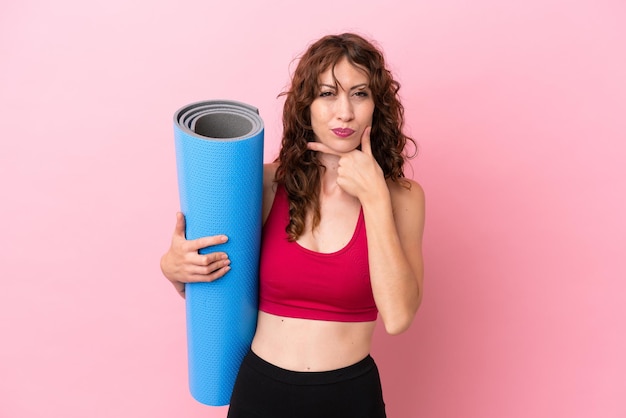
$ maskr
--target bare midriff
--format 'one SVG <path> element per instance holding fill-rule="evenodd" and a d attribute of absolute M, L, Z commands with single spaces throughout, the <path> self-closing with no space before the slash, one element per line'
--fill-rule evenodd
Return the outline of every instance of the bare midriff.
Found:
<path fill-rule="evenodd" d="M 275 315 L 260 311 L 259 313 L 256 333 L 252 343 L 252 351 L 266 361 L 286 370 L 310 372 L 334 370 L 357 363 L 370 353 L 372 337 L 376 321 L 366 322 L 347 322 L 325 321 L 284 317 Z"/>

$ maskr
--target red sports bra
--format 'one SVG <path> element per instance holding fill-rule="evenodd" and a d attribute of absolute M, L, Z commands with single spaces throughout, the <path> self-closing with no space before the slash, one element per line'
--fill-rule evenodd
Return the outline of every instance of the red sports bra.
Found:
<path fill-rule="evenodd" d="M 349 243 L 341 250 L 331 253 L 319 253 L 305 248 L 296 242 L 289 242 L 285 229 L 289 221 L 289 205 L 286 191 L 283 186 L 279 185 L 268 217 L 263 227 L 260 264 L 260 291 L 259 309 L 270 314 L 289 317 L 319 320 L 347 322 L 360 322 L 376 320 L 378 312 L 374 300 L 370 282 L 365 224 L 362 209 L 360 213 L 355 231 Z"/>

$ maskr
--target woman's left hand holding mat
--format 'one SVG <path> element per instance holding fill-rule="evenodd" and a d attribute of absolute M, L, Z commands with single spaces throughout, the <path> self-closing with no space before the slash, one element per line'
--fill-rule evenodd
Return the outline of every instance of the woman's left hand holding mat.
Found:
<path fill-rule="evenodd" d="M 218 235 L 189 240 L 185 236 L 185 216 L 178 211 L 176 225 L 170 247 L 161 259 L 160 265 L 164 275 L 174 286 L 179 294 L 185 298 L 185 283 L 196 282 L 211 282 L 224 276 L 230 269 L 230 260 L 225 252 L 214 252 L 206 254 L 199 254 L 198 250 L 208 247 L 225 243 L 229 239 L 224 235 Z"/>

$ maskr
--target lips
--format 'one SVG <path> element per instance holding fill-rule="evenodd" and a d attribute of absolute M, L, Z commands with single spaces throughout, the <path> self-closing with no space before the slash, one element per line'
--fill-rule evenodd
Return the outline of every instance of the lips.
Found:
<path fill-rule="evenodd" d="M 355 132 L 353 129 L 347 128 L 335 128 L 331 131 L 336 135 L 343 138 L 347 137 L 351 135 Z"/>

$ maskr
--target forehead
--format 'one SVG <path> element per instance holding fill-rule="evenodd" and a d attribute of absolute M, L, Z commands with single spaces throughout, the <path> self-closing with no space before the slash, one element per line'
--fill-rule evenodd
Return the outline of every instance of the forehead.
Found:
<path fill-rule="evenodd" d="M 369 74 L 367 70 L 350 62 L 347 58 L 343 57 L 341 59 L 327 67 L 327 68 L 319 74 L 319 82 L 323 84 L 342 84 L 345 82 L 352 84 L 369 83 Z"/>

